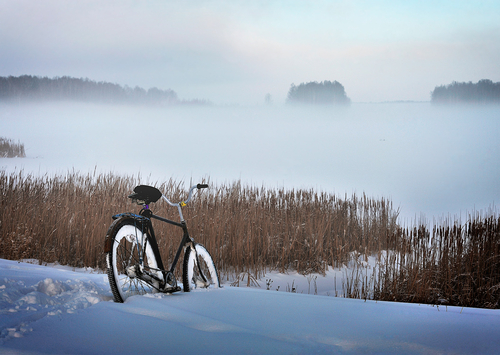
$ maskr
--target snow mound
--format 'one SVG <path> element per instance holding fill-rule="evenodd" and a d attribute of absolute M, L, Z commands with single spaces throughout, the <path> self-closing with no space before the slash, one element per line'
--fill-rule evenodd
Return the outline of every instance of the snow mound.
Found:
<path fill-rule="evenodd" d="M 19 271 L 24 271 L 26 264 L 10 261 L 3 261 L 0 276 L 0 313 L 1 317 L 0 324 L 0 345 L 7 339 L 23 337 L 26 332 L 32 331 L 31 323 L 46 317 L 56 316 L 66 313 L 73 313 L 102 301 L 111 299 L 108 286 L 104 282 L 100 285 L 90 280 L 74 278 L 74 274 L 64 271 L 33 265 L 29 267 L 36 271 L 32 274 L 22 273 L 24 279 L 19 279 Z M 46 274 L 51 276 L 40 280 L 35 276 L 40 268 L 51 271 Z"/>
<path fill-rule="evenodd" d="M 106 274 L 89 273 L 85 269 L 78 272 L 62 267 L 47 267 L 0 259 L 0 354 L 165 354 L 321 354 L 497 354 L 500 347 L 500 313 L 495 310 L 370 301 L 306 294 L 317 293 L 312 281 L 294 274 L 267 274 L 266 290 L 255 287 L 232 287 L 227 284 L 222 288 L 211 290 L 197 290 L 193 292 L 129 297 L 125 303 L 113 303 Z M 332 274 L 317 277 L 318 294 L 322 293 L 323 285 L 332 287 Z M 241 284 L 248 284 L 248 280 L 241 280 Z"/>
<path fill-rule="evenodd" d="M 71 288 L 59 281 L 55 281 L 50 278 L 46 278 L 37 284 L 37 288 L 38 292 L 44 293 L 48 296 L 55 296 L 67 291 Z"/>

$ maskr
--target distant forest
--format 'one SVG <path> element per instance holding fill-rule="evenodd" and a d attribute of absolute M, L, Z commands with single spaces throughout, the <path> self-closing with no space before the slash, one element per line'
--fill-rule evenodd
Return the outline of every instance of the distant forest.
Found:
<path fill-rule="evenodd" d="M 80 78 L 80 79 L 66 76 L 53 78 L 25 75 L 17 77 L 0 77 L 0 101 L 37 101 L 50 100 L 61 101 L 66 100 L 116 104 L 121 103 L 144 104 L 158 105 L 191 104 L 211 104 L 207 101 L 203 100 L 179 100 L 176 92 L 170 89 L 162 90 L 155 87 L 147 90 L 137 86 L 133 88 L 107 82 L 98 82 L 87 79 Z"/>
<path fill-rule="evenodd" d="M 483 79 L 474 84 L 471 82 L 463 82 L 461 83 L 457 82 L 444 86 L 439 86 L 434 89 L 431 94 L 431 103 L 500 103 L 500 82 L 495 83 L 487 79 Z"/>
<path fill-rule="evenodd" d="M 301 83 L 300 85 L 296 86 L 292 84 L 287 97 L 287 103 L 311 104 L 315 105 L 336 104 L 350 104 L 350 100 L 346 95 L 343 85 L 336 81 L 331 82 L 329 81 L 324 81 L 319 83 L 315 82 Z"/>

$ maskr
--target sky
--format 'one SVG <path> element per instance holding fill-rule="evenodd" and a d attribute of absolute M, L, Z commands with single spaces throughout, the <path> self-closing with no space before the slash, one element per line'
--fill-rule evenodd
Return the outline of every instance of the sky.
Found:
<path fill-rule="evenodd" d="M 308 1 L 223 1 L 219 0 L 167 1 L 124 1 L 0 0 L 0 76 L 32 75 L 53 77 L 66 76 L 111 82 L 132 87 L 172 89 L 183 99 L 206 99 L 218 104 L 263 105 L 268 92 L 276 104 L 283 104 L 291 84 L 313 81 L 336 80 L 343 84 L 347 95 L 354 102 L 373 102 L 403 100 L 428 101 L 433 87 L 457 81 L 500 80 L 500 0 L 373 1 L 351 0 L 327 1 L 316 0 Z"/>

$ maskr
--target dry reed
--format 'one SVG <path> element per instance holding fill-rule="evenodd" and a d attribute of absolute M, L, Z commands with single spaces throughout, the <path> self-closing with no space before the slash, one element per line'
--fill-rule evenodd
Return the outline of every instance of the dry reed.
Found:
<path fill-rule="evenodd" d="M 465 224 L 448 221 L 441 226 L 435 226 L 431 232 L 423 225 L 410 229 L 404 229 L 398 238 L 394 238 L 390 246 L 391 253 L 387 253 L 380 265 L 373 284 L 374 298 L 384 300 L 488 308 L 500 308 L 500 217 L 476 215 L 469 216 Z"/>
<path fill-rule="evenodd" d="M 24 144 L 20 143 L 21 142 L 15 143 L 13 140 L 2 137 L 0 137 L 0 157 L 14 158 L 15 157 L 24 157 L 26 156 L 25 151 Z"/>
<path fill-rule="evenodd" d="M 393 233 L 396 227 L 396 215 L 392 212 L 390 203 L 384 200 L 375 201 L 364 196 L 341 199 L 333 195 L 310 191 L 245 187 L 237 183 L 215 187 L 200 193 L 183 211 L 192 235 L 209 249 L 222 272 L 235 273 L 250 272 L 257 277 L 267 268 L 284 271 L 291 268 L 306 274 L 312 272 L 324 272 L 328 266 L 347 261 L 349 251 L 361 249 L 370 253 L 379 249 L 387 234 Z M 118 176 L 111 174 L 81 174 L 73 171 L 64 176 L 36 176 L 0 171 L 1 211 L 0 225 L 2 249 L 1 256 L 12 259 L 31 258 L 77 266 L 105 267 L 102 261 L 103 238 L 114 213 L 139 210 L 126 197 L 139 182 L 140 178 Z M 178 242 L 178 229 L 154 222 L 162 252 L 169 260 Z M 186 193 L 181 182 L 172 180 L 157 187 L 173 200 L 180 200 Z M 161 203 L 152 207 L 157 214 L 178 220 L 177 210 Z"/>
<path fill-rule="evenodd" d="M 500 280 L 500 219 L 473 215 L 465 225 L 457 223 L 434 227 L 432 234 L 425 225 L 404 229 L 396 223 L 397 215 L 390 201 L 354 195 L 341 198 L 332 194 L 310 190 L 271 189 L 246 186 L 236 182 L 201 191 L 183 210 L 191 235 L 210 250 L 223 280 L 236 280 L 243 274 L 249 280 L 257 280 L 268 270 L 296 270 L 304 274 L 324 273 L 329 266 L 338 267 L 352 260 L 354 252 L 359 256 L 379 255 L 377 269 L 370 277 L 355 270 L 347 279 L 348 297 L 499 308 Z M 139 208 L 126 198 L 141 181 L 140 177 L 106 174 L 69 172 L 64 176 L 37 176 L 0 171 L 0 257 L 13 260 L 31 258 L 79 267 L 88 266 L 105 269 L 103 253 L 104 238 L 113 214 L 124 212 L 138 212 Z M 164 263 L 170 265 L 181 237 L 180 229 L 155 221 L 154 225 Z M 156 186 L 174 202 L 185 198 L 184 182 L 171 180 Z M 155 214 L 178 221 L 177 210 L 161 202 L 151 206 Z"/>

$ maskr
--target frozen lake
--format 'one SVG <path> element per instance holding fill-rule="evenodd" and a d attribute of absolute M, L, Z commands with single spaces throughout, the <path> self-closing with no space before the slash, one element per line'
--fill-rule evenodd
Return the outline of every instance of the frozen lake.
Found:
<path fill-rule="evenodd" d="M 160 181 L 172 177 L 187 183 L 205 178 L 216 184 L 240 180 L 246 184 L 269 187 L 310 188 L 340 195 L 356 193 L 388 198 L 400 211 L 401 223 L 425 216 L 428 221 L 450 217 L 466 217 L 466 212 L 486 211 L 500 201 L 500 106 L 474 106 L 436 107 L 428 103 L 353 104 L 345 108 L 320 107 L 203 107 L 151 108 L 132 106 L 113 106 L 86 104 L 42 104 L 27 105 L 0 104 L 0 136 L 20 141 L 25 144 L 27 158 L 0 158 L 0 168 L 9 171 L 23 171 L 38 174 L 65 173 L 74 169 L 86 173 L 94 170 L 122 174 L 140 174 L 144 181 Z"/>

